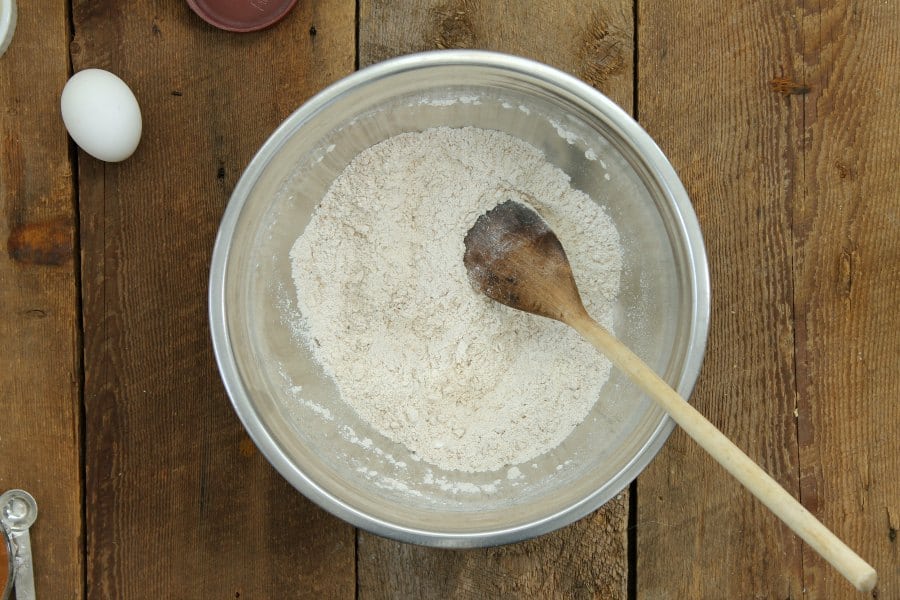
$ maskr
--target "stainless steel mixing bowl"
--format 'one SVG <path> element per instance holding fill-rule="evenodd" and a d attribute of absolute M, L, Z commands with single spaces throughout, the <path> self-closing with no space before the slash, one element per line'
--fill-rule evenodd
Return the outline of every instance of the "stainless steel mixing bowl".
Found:
<path fill-rule="evenodd" d="M 402 57 L 364 69 L 327 88 L 288 117 L 259 150 L 237 185 L 224 215 L 212 259 L 209 302 L 212 339 L 221 374 L 237 414 L 262 453 L 293 486 L 327 510 L 357 526 L 396 539 L 435 546 L 467 547 L 508 543 L 545 533 L 579 519 L 619 493 L 654 458 L 674 424 L 619 373 L 614 372 L 588 418 L 556 449 L 508 472 L 474 474 L 445 472 L 421 461 L 365 424 L 346 406 L 298 339 L 292 325 L 298 319 L 288 252 L 333 180 L 360 151 L 395 134 L 440 126 L 472 126 L 503 131 L 541 148 L 547 159 L 570 175 L 572 183 L 603 206 L 619 228 L 625 259 L 613 331 L 687 398 L 700 370 L 708 328 L 709 292 L 707 265 L 699 227 L 685 190 L 663 154 L 645 132 L 622 110 L 590 86 L 553 68 L 521 58 L 482 51 L 442 51 Z"/>

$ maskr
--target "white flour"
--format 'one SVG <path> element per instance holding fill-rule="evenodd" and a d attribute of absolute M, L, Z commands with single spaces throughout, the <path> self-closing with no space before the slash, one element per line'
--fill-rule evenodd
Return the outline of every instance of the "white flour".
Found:
<path fill-rule="evenodd" d="M 408 447 L 418 457 L 442 469 L 475 472 L 496 470 L 525 462 L 557 446 L 589 412 L 609 375 L 610 363 L 564 325 L 513 310 L 493 302 L 471 289 L 463 263 L 463 238 L 478 216 L 509 197 L 532 205 L 552 227 L 565 247 L 589 313 L 611 328 L 611 306 L 618 292 L 622 257 L 616 229 L 604 212 L 582 192 L 571 189 L 567 175 L 547 162 L 536 148 L 506 134 L 473 128 L 441 128 L 396 136 L 360 153 L 335 181 L 290 253 L 301 319 L 296 326 L 329 377 L 333 378 L 344 400 L 366 421 L 385 436 Z M 518 477 L 519 469 L 507 471 L 509 479 Z"/>

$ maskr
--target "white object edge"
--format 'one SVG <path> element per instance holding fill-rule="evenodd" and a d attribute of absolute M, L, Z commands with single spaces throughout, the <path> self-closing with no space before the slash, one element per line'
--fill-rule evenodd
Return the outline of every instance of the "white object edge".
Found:
<path fill-rule="evenodd" d="M 4 54 L 10 43 L 14 34 L 17 18 L 17 8 L 15 0 L 0 0 L 0 57 Z"/>

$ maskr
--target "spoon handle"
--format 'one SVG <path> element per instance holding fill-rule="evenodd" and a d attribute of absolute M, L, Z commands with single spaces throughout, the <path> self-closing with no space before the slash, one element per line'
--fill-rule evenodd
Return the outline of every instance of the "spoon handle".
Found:
<path fill-rule="evenodd" d="M 626 346 L 585 314 L 570 320 L 569 324 L 611 360 L 614 365 L 624 372 L 671 416 L 675 422 L 719 463 L 808 544 L 832 565 L 860 591 L 870 592 L 878 580 L 875 570 L 820 522 L 790 494 L 673 389 Z"/>

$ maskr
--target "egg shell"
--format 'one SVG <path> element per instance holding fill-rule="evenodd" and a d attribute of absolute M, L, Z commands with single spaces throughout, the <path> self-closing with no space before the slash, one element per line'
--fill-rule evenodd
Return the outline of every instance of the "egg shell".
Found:
<path fill-rule="evenodd" d="M 89 154 L 103 161 L 114 162 L 122 161 L 132 155 L 141 139 L 142 121 L 139 105 L 131 89 L 116 75 L 102 69 L 85 69 L 72 76 L 65 85 L 61 97 L 60 105 L 64 125 L 77 145 Z"/>
<path fill-rule="evenodd" d="M 11 42 L 15 31 L 17 20 L 17 5 L 15 0 L 0 0 L 0 56 L 3 55 Z"/>

